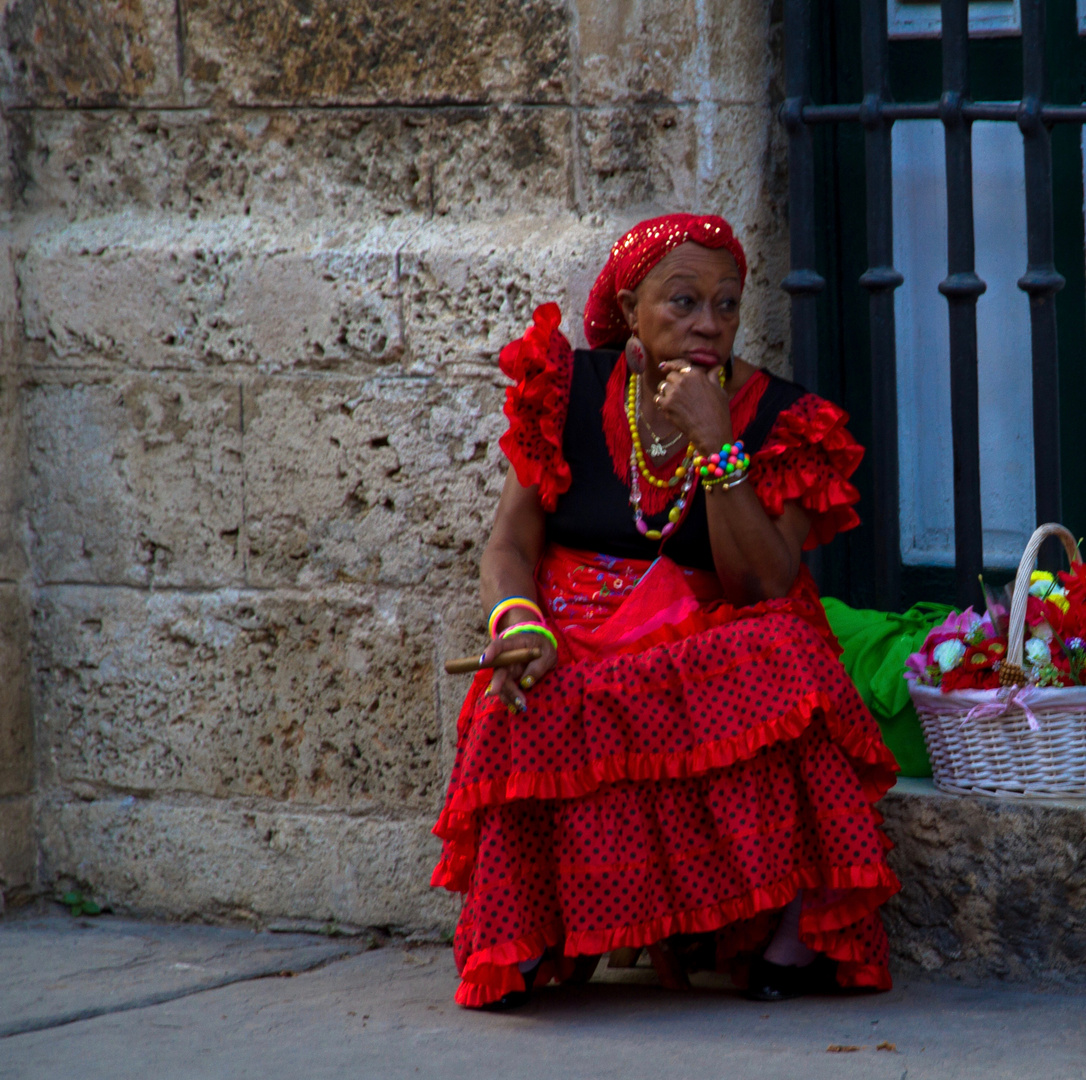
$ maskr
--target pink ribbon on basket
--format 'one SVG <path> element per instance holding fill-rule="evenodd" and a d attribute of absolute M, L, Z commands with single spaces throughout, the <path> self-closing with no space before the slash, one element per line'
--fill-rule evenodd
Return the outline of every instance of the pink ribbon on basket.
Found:
<path fill-rule="evenodd" d="M 1035 688 L 1027 685 L 1010 688 L 1010 692 L 997 701 L 980 703 L 974 706 L 961 721 L 961 727 L 972 720 L 978 720 L 996 718 L 1004 715 L 1014 706 L 1021 708 L 1026 717 L 1030 730 L 1036 732 L 1040 725 L 1035 715 L 1029 707 L 1027 699 L 1033 696 Z"/>

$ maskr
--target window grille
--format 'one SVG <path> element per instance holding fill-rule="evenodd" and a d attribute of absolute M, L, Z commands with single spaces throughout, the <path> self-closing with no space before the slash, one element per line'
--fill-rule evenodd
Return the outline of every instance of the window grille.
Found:
<path fill-rule="evenodd" d="M 1054 262 L 1051 126 L 1086 122 L 1086 106 L 1046 103 L 1045 0 L 1016 0 L 1013 6 L 1020 26 L 1023 67 L 1022 97 L 1018 102 L 971 100 L 969 88 L 969 0 L 943 0 L 939 5 L 910 5 L 907 0 L 889 0 L 892 8 L 938 7 L 942 62 L 942 96 L 936 101 L 895 103 L 888 92 L 888 0 L 861 0 L 862 102 L 818 105 L 811 100 L 812 0 L 785 0 L 785 100 L 779 114 L 789 136 L 791 268 L 781 285 L 790 295 L 795 380 L 815 391 L 818 381 L 817 297 L 826 284 L 816 268 L 815 189 L 812 125 L 860 123 L 865 133 L 867 268 L 859 280 L 869 296 L 872 439 L 875 532 L 874 593 L 879 608 L 896 609 L 901 595 L 897 396 L 894 291 L 904 280 L 893 264 L 891 128 L 895 120 L 918 119 L 940 120 L 944 126 L 947 192 L 947 276 L 938 286 L 948 305 L 950 351 L 956 594 L 961 606 L 976 602 L 978 577 L 983 567 L 978 416 L 977 300 L 987 286 L 975 273 L 971 125 L 976 120 L 1015 122 L 1021 131 L 1024 149 L 1027 235 L 1026 266 L 1017 284 L 1029 297 L 1033 391 L 1033 437 L 1037 521 L 1061 520 L 1061 489 L 1056 295 L 1065 283 Z"/>

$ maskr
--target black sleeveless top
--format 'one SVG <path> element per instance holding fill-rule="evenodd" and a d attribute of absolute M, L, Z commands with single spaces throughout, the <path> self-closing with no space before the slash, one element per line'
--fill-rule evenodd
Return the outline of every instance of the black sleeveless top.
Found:
<path fill-rule="evenodd" d="M 637 530 L 629 501 L 630 487 L 617 477 L 603 430 L 602 415 L 606 388 L 616 362 L 622 362 L 622 354 L 614 350 L 575 350 L 568 408 L 563 437 L 563 455 L 572 473 L 571 487 L 559 497 L 554 511 L 546 517 L 546 539 L 566 546 L 624 558 L 651 560 L 664 553 L 681 566 L 713 571 L 704 493 L 699 484 L 694 491 L 693 500 L 682 523 L 663 542 L 646 540 Z M 807 392 L 799 386 L 767 373 L 769 381 L 752 420 L 739 436 L 751 456 L 760 449 L 780 413 L 790 407 Z M 661 529 L 667 521 L 667 508 L 661 514 L 644 518 L 650 528 Z"/>

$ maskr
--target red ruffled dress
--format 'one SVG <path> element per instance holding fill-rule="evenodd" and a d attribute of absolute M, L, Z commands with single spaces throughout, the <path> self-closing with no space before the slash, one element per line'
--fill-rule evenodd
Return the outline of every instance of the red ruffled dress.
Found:
<path fill-rule="evenodd" d="M 431 883 L 464 894 L 455 940 L 459 1004 L 478 1007 L 525 986 L 517 964 L 549 951 L 535 984 L 569 974 L 574 956 L 650 944 L 676 934 L 714 933 L 718 960 L 742 960 L 768 943 L 778 911 L 803 889 L 800 939 L 836 961 L 841 986 L 889 989 L 888 946 L 877 908 L 900 887 L 886 860 L 888 843 L 873 805 L 893 783 L 894 760 L 837 658 L 839 651 L 805 567 L 787 597 L 738 608 L 724 601 L 713 569 L 701 489 L 682 524 L 661 546 L 637 534 L 628 503 L 629 434 L 624 417 L 625 364 L 620 352 L 573 351 L 558 329 L 559 309 L 545 304 L 524 338 L 502 351 L 501 368 L 515 380 L 505 403 L 510 427 L 501 444 L 523 485 L 538 485 L 549 539 L 536 573 L 539 601 L 558 640 L 558 664 L 527 694 L 528 712 L 511 717 L 501 702 L 484 696 L 488 673 L 476 676 L 459 717 L 457 753 L 443 811 L 433 831 L 445 842 Z M 809 548 L 856 524 L 856 490 L 848 481 L 862 454 L 837 407 L 761 371 L 732 398 L 733 429 L 753 453 L 749 481 L 769 514 L 779 516 L 786 501 L 797 500 L 813 520 Z M 668 502 L 652 489 L 642 506 L 651 527 Z"/>

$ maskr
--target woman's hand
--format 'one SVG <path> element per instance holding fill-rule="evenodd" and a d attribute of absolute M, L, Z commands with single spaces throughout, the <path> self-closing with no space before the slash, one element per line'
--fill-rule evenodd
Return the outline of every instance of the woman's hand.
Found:
<path fill-rule="evenodd" d="M 484 664 L 492 662 L 500 653 L 515 649 L 540 648 L 542 656 L 526 665 L 520 664 L 495 670 L 486 694 L 500 698 L 511 711 L 524 712 L 527 708 L 526 696 L 534 685 L 554 666 L 557 660 L 557 652 L 549 640 L 541 635 L 525 631 L 505 638 L 494 638 L 482 656 Z"/>
<path fill-rule="evenodd" d="M 684 361 L 665 361 L 658 366 L 662 376 L 653 399 L 656 410 L 665 416 L 669 422 L 684 433 L 700 452 L 707 455 L 719 451 L 722 445 L 733 440 L 728 396 L 720 386 L 719 378 L 721 366 L 707 368 Z"/>
<path fill-rule="evenodd" d="M 534 572 L 542 553 L 545 541 L 545 518 L 536 487 L 525 487 L 520 484 L 514 469 L 510 469 L 507 475 L 491 535 L 481 562 L 481 592 L 485 610 L 508 597 L 519 597 L 536 601 Z M 542 653 L 541 657 L 527 665 L 495 669 L 487 692 L 498 697 L 510 708 L 522 712 L 526 707 L 526 696 L 537 681 L 556 664 L 557 656 L 553 645 L 543 636 L 526 632 L 492 640 L 483 655 L 485 664 L 502 652 L 529 647 L 539 647 Z M 517 606 L 506 612 L 498 622 L 498 631 L 519 623 L 536 621 L 538 614 L 531 608 Z"/>

